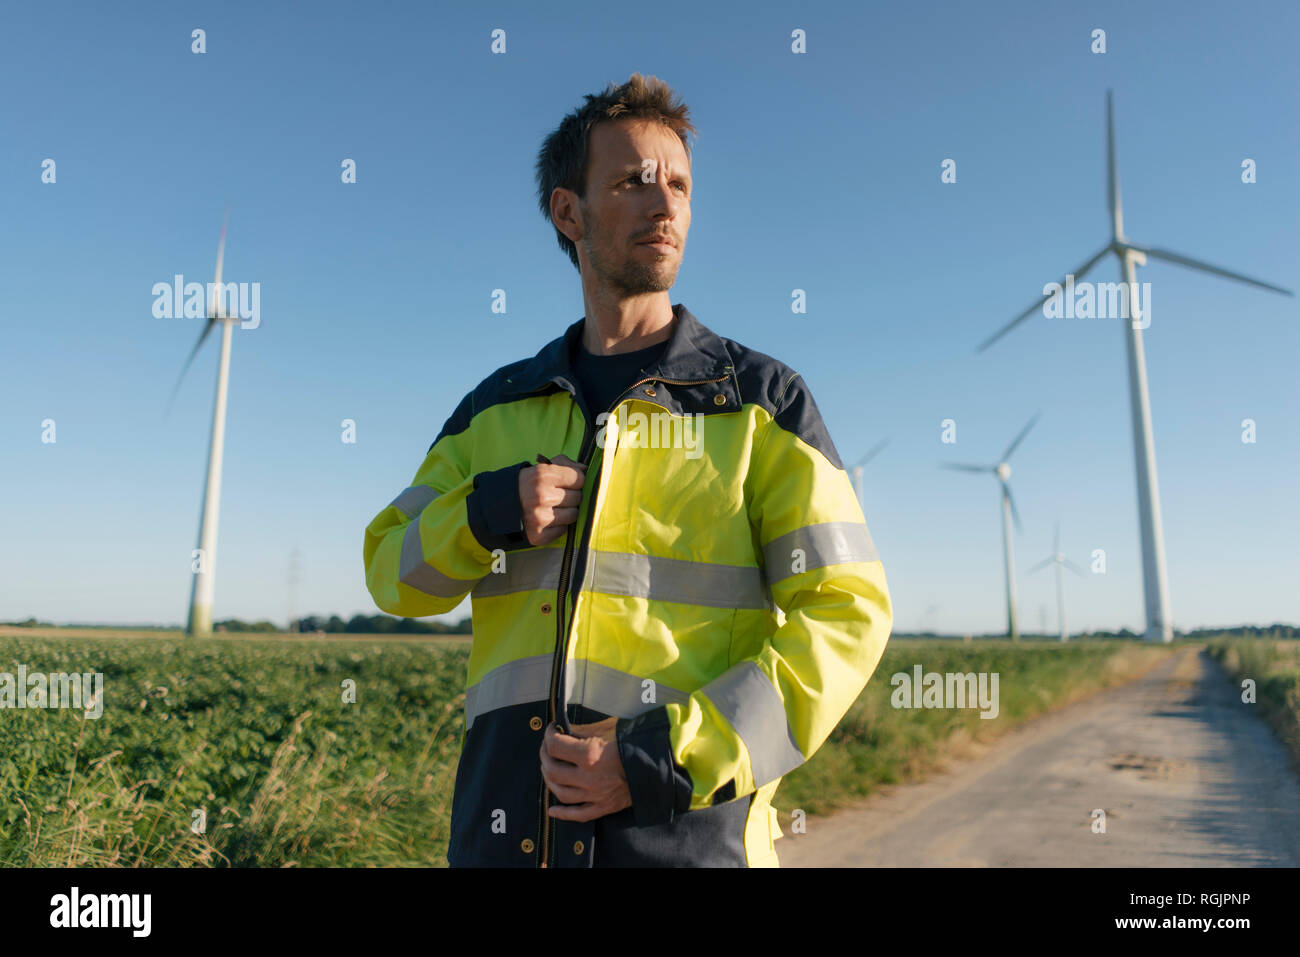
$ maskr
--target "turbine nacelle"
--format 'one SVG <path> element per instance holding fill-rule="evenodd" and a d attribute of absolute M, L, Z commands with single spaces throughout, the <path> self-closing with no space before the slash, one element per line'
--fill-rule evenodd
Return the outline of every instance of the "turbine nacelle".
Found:
<path fill-rule="evenodd" d="M 1110 241 L 1081 265 L 1056 284 L 1063 288 L 1071 277 L 1076 284 L 1108 254 L 1115 254 L 1121 265 L 1121 280 L 1125 281 L 1126 260 L 1137 266 L 1147 266 L 1148 257 L 1251 285 L 1288 296 L 1295 296 L 1294 291 L 1166 249 L 1149 246 L 1131 241 L 1124 235 L 1122 209 L 1115 156 L 1112 99 L 1108 91 L 1107 98 L 1107 164 L 1108 202 L 1112 233 Z M 1050 291 L 1039 296 L 1034 303 L 977 346 L 976 352 L 982 352 L 1016 327 L 1041 311 L 1055 293 Z"/>

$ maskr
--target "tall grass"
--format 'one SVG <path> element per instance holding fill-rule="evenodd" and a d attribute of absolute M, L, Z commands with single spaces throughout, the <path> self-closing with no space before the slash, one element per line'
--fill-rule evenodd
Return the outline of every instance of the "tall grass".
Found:
<path fill-rule="evenodd" d="M 1251 679 L 1255 682 L 1256 703 L 1264 717 L 1287 748 L 1296 765 L 1300 768 L 1300 642 L 1289 640 L 1232 639 L 1212 642 L 1207 648 L 1208 652 L 1231 676 L 1240 692 L 1242 680 Z"/>

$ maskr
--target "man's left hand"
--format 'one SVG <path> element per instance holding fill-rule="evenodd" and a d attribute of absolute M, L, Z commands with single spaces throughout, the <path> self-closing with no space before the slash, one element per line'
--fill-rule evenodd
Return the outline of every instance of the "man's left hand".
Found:
<path fill-rule="evenodd" d="M 632 802 L 616 741 L 616 717 L 612 716 L 596 723 L 571 725 L 572 735 L 563 733 L 554 723 L 547 727 L 540 752 L 542 774 L 549 790 L 564 805 L 552 804 L 548 815 L 554 819 L 583 822 L 614 813 L 631 806 Z"/>

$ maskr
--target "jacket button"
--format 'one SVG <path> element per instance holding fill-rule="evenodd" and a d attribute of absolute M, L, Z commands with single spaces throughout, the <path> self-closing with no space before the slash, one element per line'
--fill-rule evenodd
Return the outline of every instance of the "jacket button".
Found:
<path fill-rule="evenodd" d="M 532 716 L 529 723 L 531 729 L 535 731 L 541 729 L 543 725 L 543 722 L 541 718 L 537 716 Z"/>
<path fill-rule="evenodd" d="M 540 609 L 542 614 L 551 614 L 552 606 L 550 602 L 542 604 Z"/>
<path fill-rule="evenodd" d="M 582 854 L 584 850 L 584 843 L 581 841 L 576 841 L 573 846 L 574 853 L 578 855 Z"/>
<path fill-rule="evenodd" d="M 713 400 L 715 405 L 721 406 L 725 404 L 727 400 L 724 394 L 719 393 L 715 395 Z"/>
<path fill-rule="evenodd" d="M 656 395 L 656 391 L 653 387 L 647 386 L 644 390 L 644 394 L 652 397 Z"/>
<path fill-rule="evenodd" d="M 534 843 L 531 839 L 525 838 L 521 843 L 521 850 L 526 853 L 531 853 L 534 849 Z"/>

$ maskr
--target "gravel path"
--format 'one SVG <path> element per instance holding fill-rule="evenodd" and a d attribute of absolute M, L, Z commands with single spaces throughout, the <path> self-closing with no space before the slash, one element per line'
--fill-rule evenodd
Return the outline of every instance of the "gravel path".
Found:
<path fill-rule="evenodd" d="M 897 786 L 824 818 L 809 817 L 806 834 L 787 834 L 775 843 L 781 866 L 1044 866 L 1079 867 L 1300 866 L 1300 781 L 1282 745 L 1213 660 L 1194 647 L 1175 654 L 1134 683 L 1099 693 L 1007 733 L 976 755 L 919 784 Z M 1104 808 L 1106 833 L 1093 833 L 1092 811 Z"/>

